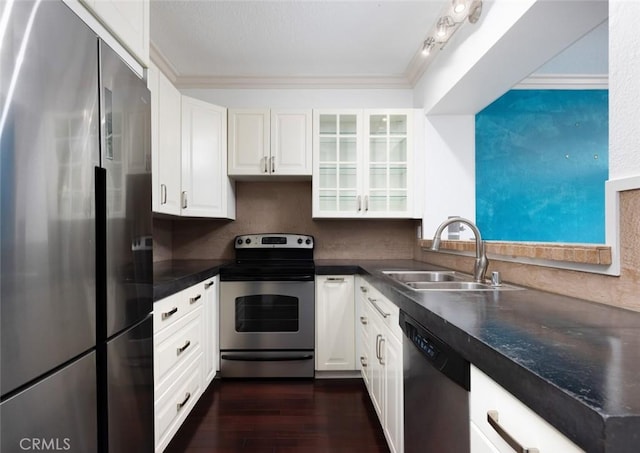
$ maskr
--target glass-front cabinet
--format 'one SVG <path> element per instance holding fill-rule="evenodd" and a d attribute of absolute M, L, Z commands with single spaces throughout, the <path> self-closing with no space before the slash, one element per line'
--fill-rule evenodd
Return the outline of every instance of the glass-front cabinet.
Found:
<path fill-rule="evenodd" d="M 313 217 L 336 217 L 412 218 L 419 215 L 414 211 L 412 163 L 413 155 L 413 110 L 315 110 L 314 115 L 314 130 Z"/>

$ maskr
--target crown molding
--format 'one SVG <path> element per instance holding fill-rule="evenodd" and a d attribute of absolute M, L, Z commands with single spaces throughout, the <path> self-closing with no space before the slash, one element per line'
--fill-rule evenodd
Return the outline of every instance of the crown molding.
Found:
<path fill-rule="evenodd" d="M 588 74 L 534 74 L 514 86 L 513 89 L 606 89 L 609 87 L 608 74 L 586 75 Z"/>
<path fill-rule="evenodd" d="M 177 80 L 179 79 L 179 75 L 177 70 L 175 67 L 155 44 L 153 41 L 150 41 L 150 45 L 149 54 L 151 61 L 156 64 L 156 65 L 175 86 Z"/>
<path fill-rule="evenodd" d="M 180 89 L 196 88 L 201 89 L 228 89 L 232 88 L 243 89 L 294 89 L 298 88 L 309 89 L 411 89 L 412 86 L 405 75 L 393 76 L 331 76 L 319 77 L 304 76 L 294 77 L 284 76 L 264 77 L 242 76 L 200 76 L 178 75 L 173 83 Z"/>

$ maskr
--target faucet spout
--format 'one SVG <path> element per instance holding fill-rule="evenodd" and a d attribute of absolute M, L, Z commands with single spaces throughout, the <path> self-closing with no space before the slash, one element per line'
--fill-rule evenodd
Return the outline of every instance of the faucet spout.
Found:
<path fill-rule="evenodd" d="M 485 274 L 489 263 L 486 256 L 484 239 L 482 240 L 480 232 L 477 226 L 469 220 L 461 217 L 451 217 L 440 224 L 435 232 L 432 245 L 431 250 L 438 251 L 441 244 L 441 236 L 445 228 L 454 223 L 462 223 L 468 226 L 474 233 L 476 246 L 476 258 L 475 258 L 473 275 L 474 281 L 482 283 L 485 279 Z"/>

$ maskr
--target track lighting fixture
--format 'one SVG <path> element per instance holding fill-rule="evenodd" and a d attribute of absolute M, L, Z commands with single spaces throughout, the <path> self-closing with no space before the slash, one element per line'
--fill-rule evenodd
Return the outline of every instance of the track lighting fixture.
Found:
<path fill-rule="evenodd" d="M 426 56 L 430 53 L 432 49 L 435 45 L 435 39 L 432 37 L 428 37 L 424 42 L 422 50 L 422 54 Z"/>
<path fill-rule="evenodd" d="M 482 10 L 482 0 L 448 0 L 446 7 L 442 11 L 440 16 L 437 21 L 433 26 L 428 36 L 423 43 L 422 54 L 426 56 L 430 55 L 436 44 L 439 44 L 439 49 L 443 49 L 445 45 L 451 37 L 466 20 L 473 24 L 479 20 Z"/>

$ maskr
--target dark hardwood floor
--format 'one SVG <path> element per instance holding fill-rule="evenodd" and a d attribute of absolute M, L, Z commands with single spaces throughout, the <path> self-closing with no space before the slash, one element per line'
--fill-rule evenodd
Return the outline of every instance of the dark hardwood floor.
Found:
<path fill-rule="evenodd" d="M 363 382 L 359 379 L 275 380 L 222 380 L 216 379 L 206 391 L 168 447 L 165 453 L 232 453 L 236 452 L 271 453 L 389 453 L 384 436 Z"/>

